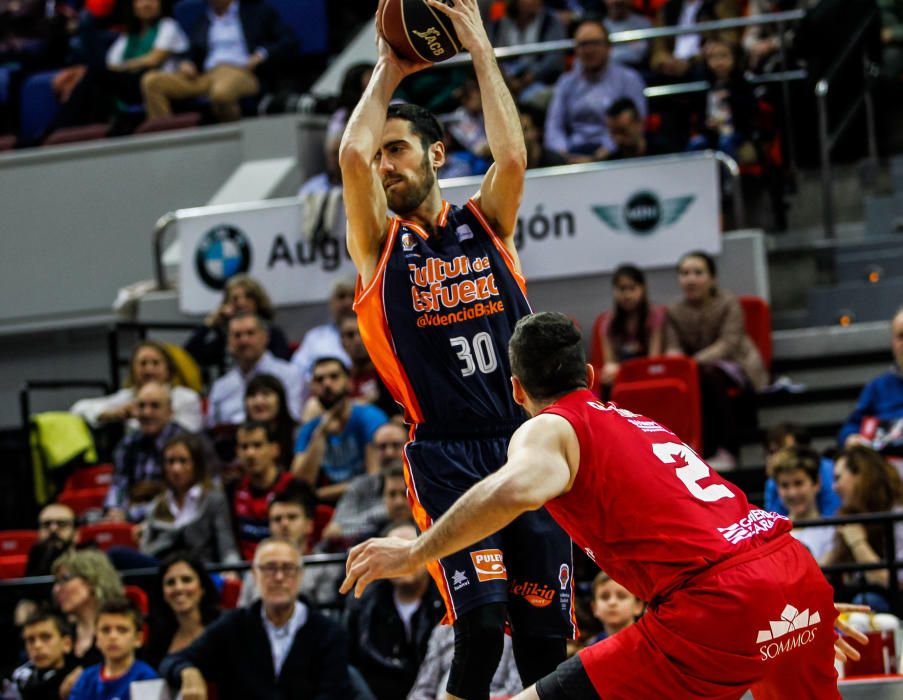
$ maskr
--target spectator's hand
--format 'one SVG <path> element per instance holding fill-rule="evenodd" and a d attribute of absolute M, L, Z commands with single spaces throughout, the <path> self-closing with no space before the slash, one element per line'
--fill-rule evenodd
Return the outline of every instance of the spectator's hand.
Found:
<path fill-rule="evenodd" d="M 845 447 L 849 447 L 855 445 L 860 445 L 871 446 L 871 441 L 860 433 L 855 433 L 848 436 L 845 441 L 844 444 Z"/>
<path fill-rule="evenodd" d="M 593 156 L 588 155 L 575 154 L 567 154 L 567 162 L 570 164 L 579 164 L 595 162 Z"/>
<path fill-rule="evenodd" d="M 321 538 L 325 540 L 337 540 L 343 538 L 343 532 L 340 526 L 333 520 L 326 525 L 321 534 Z"/>
<path fill-rule="evenodd" d="M 749 50 L 750 64 L 754 67 L 758 66 L 761 61 L 770 55 L 776 50 L 772 39 L 759 39 L 753 43 Z"/>
<path fill-rule="evenodd" d="M 367 586 L 377 580 L 414 574 L 420 568 L 411 556 L 415 541 L 391 537 L 371 539 L 351 549 L 346 564 L 346 577 L 340 588 L 340 593 L 347 594 L 353 587 L 355 597 L 360 598 Z"/>
<path fill-rule="evenodd" d="M 843 636 L 838 636 L 834 643 L 835 651 L 835 658 L 843 663 L 849 660 L 859 661 L 861 657 L 860 653 L 845 640 Z M 853 638 L 864 645 L 868 643 L 868 637 L 858 630 L 849 626 L 846 622 L 838 618 L 835 622 L 835 626 L 842 634 Z M 835 603 L 835 608 L 839 613 L 852 612 L 870 612 L 869 606 L 840 603 Z"/>
<path fill-rule="evenodd" d="M 109 522 L 126 522 L 126 514 L 124 510 L 119 508 L 109 508 L 104 517 L 104 521 Z"/>
<path fill-rule="evenodd" d="M 80 677 L 83 671 L 83 666 L 78 666 L 69 673 L 64 679 L 59 688 L 59 697 L 63 700 L 67 700 L 69 697 L 72 689 Z"/>
<path fill-rule="evenodd" d="M 322 434 L 326 436 L 337 435 L 341 433 L 344 427 L 342 417 L 346 407 L 346 401 L 340 401 L 323 413 L 317 429 Z"/>
<path fill-rule="evenodd" d="M 262 54 L 256 52 L 251 54 L 248 61 L 247 67 L 249 71 L 253 72 L 264 62 L 264 58 Z"/>
<path fill-rule="evenodd" d="M 472 53 L 481 48 L 492 52 L 492 46 L 485 29 L 477 0 L 455 0 L 454 6 L 450 6 L 439 0 L 426 0 L 427 4 L 436 11 L 440 12 L 448 17 L 451 21 L 462 47 Z"/>
<path fill-rule="evenodd" d="M 198 76 L 198 72 L 197 68 L 193 62 L 189 61 L 182 61 L 178 67 L 178 72 L 182 75 L 187 78 L 194 78 Z"/>
<path fill-rule="evenodd" d="M 234 313 L 234 309 L 231 303 L 223 302 L 216 310 L 212 312 L 206 317 L 204 322 L 207 327 L 214 327 L 225 324 L 231 317 Z"/>
<path fill-rule="evenodd" d="M 610 385 L 614 383 L 619 369 L 619 363 L 611 362 L 606 362 L 602 368 L 600 380 L 601 384 Z"/>
<path fill-rule="evenodd" d="M 890 28 L 883 28 L 881 31 L 881 39 L 882 43 L 887 44 L 893 43 L 893 30 Z"/>
<path fill-rule="evenodd" d="M 140 544 L 147 526 L 146 522 L 140 522 L 133 527 L 132 534 L 132 539 L 137 549 Z"/>
<path fill-rule="evenodd" d="M 13 615 L 13 621 L 16 627 L 21 628 L 29 617 L 33 614 L 38 611 L 38 606 L 33 600 L 22 599 L 18 601 L 15 607 Z"/>
<path fill-rule="evenodd" d="M 132 400 L 121 406 L 109 409 L 101 413 L 98 417 L 100 422 L 115 422 L 124 421 L 132 417 L 136 414 L 136 406 Z"/>
<path fill-rule="evenodd" d="M 196 668 L 191 667 L 184 669 L 181 673 L 181 695 L 184 700 L 207 700 L 207 685 L 200 671 Z"/>
<path fill-rule="evenodd" d="M 592 155 L 592 161 L 604 161 L 610 156 L 610 152 L 607 148 L 603 147 L 599 147 Z"/>

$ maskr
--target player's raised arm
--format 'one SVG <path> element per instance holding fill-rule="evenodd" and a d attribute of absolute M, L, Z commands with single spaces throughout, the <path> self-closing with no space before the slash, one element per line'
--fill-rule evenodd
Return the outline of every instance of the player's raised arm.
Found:
<path fill-rule="evenodd" d="M 478 196 L 481 210 L 488 217 L 514 254 L 513 237 L 522 196 L 527 157 L 521 124 L 516 106 L 495 59 L 493 49 L 485 30 L 476 0 L 456 0 L 452 8 L 437 0 L 428 0 L 430 6 L 450 17 L 462 46 L 470 52 L 481 93 L 487 139 L 494 161 L 484 179 Z"/>
<path fill-rule="evenodd" d="M 368 584 L 376 580 L 410 574 L 427 563 L 456 552 L 500 530 L 524 512 L 537 509 L 569 489 L 579 462 L 579 448 L 575 431 L 565 419 L 555 415 L 541 415 L 527 422 L 516 431 L 509 445 L 507 462 L 502 468 L 473 486 L 452 507 L 415 541 L 388 538 L 372 539 L 351 549 L 346 565 L 347 575 L 340 592 L 347 593 L 353 587 L 358 598 Z"/>
<path fill-rule="evenodd" d="M 347 246 L 364 285 L 368 283 L 377 265 L 379 252 L 388 228 L 386 195 L 374 160 L 381 147 L 381 142 L 388 106 L 396 89 L 404 77 L 423 68 L 429 64 L 416 64 L 400 57 L 394 52 L 382 36 L 377 34 L 379 57 L 368 85 L 349 119 L 339 151 L 339 162 L 342 174 L 345 207 L 347 220 Z"/>

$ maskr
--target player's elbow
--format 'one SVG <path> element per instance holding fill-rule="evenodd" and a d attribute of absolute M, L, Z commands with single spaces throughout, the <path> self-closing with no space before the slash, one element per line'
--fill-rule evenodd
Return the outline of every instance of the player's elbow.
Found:
<path fill-rule="evenodd" d="M 351 140 L 343 140 L 339 152 L 339 166 L 343 173 L 358 171 L 369 171 L 371 157 L 361 145 Z"/>
<path fill-rule="evenodd" d="M 496 169 L 507 176 L 523 176 L 527 168 L 527 156 L 526 147 L 522 144 L 504 149 L 495 159 Z"/>

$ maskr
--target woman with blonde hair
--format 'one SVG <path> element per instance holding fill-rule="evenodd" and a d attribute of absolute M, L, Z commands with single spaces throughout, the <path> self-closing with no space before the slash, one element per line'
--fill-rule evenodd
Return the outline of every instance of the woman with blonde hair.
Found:
<path fill-rule="evenodd" d="M 837 516 L 903 511 L 903 481 L 896 469 L 877 452 L 863 445 L 852 445 L 844 450 L 834 464 L 834 489 L 842 501 Z M 842 563 L 874 564 L 886 559 L 885 523 L 862 524 L 838 525 L 834 547 L 820 563 L 824 566 Z M 851 582 L 852 587 L 866 590 L 858 594 L 853 602 L 865 602 L 878 612 L 890 611 L 885 594 L 891 578 L 888 569 L 876 569 L 856 575 Z M 903 520 L 894 523 L 895 559 L 903 562 Z M 898 579 L 903 580 L 903 571 L 898 571 Z"/>
<path fill-rule="evenodd" d="M 197 392 L 185 386 L 179 386 L 180 374 L 174 361 L 164 344 L 151 340 L 142 340 L 132 350 L 129 373 L 123 388 L 112 394 L 96 398 L 79 400 L 69 411 L 80 416 L 94 429 L 110 423 L 124 422 L 129 432 L 139 429 L 136 414 L 136 397 L 139 390 L 149 382 L 157 382 L 170 387 L 173 416 L 173 420 L 187 430 L 195 432 L 202 428 L 201 400 Z"/>
<path fill-rule="evenodd" d="M 229 319 L 239 312 L 249 312 L 258 315 L 268 323 L 270 337 L 267 349 L 277 358 L 287 360 L 291 359 L 291 352 L 284 330 L 272 323 L 275 312 L 270 297 L 262 285 L 255 279 L 245 274 L 238 274 L 227 279 L 221 305 L 208 315 L 201 326 L 195 330 L 184 346 L 200 366 L 224 366 L 226 358 L 226 332 Z"/>
<path fill-rule="evenodd" d="M 54 582 L 52 590 L 53 599 L 60 610 L 75 626 L 73 654 L 80 665 L 65 680 L 61 688 L 61 697 L 66 697 L 80 674 L 83 668 L 103 662 L 101 655 L 95 644 L 95 624 L 98 611 L 105 602 L 115 598 L 121 598 L 124 593 L 120 577 L 105 554 L 98 550 L 87 549 L 68 551 L 56 559 L 52 567 Z"/>

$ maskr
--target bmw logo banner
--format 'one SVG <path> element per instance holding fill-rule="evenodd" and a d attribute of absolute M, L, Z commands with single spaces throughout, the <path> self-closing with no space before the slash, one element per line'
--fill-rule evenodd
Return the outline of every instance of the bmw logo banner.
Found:
<path fill-rule="evenodd" d="M 645 269 L 669 267 L 687 250 L 703 250 L 717 256 L 721 252 L 719 174 L 717 161 L 712 153 L 696 153 L 528 171 L 514 238 L 526 277 L 534 281 L 611 273 L 620 263 L 631 262 Z M 245 204 L 198 208 L 176 212 L 176 227 L 181 249 L 180 282 L 180 308 L 184 313 L 203 314 L 216 306 L 228 277 L 245 272 L 260 280 L 278 306 L 324 302 L 337 278 L 353 278 L 355 271 L 346 250 L 344 211 L 340 211 L 331 230 L 304 236 L 305 204 L 298 197 Z M 442 198 L 461 206 L 480 189 L 481 177 L 442 180 Z M 476 232 L 460 229 L 454 234 L 464 245 Z M 410 247 L 411 241 L 399 240 L 398 245 Z"/>

